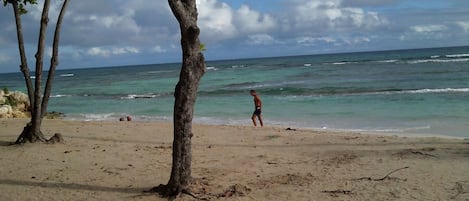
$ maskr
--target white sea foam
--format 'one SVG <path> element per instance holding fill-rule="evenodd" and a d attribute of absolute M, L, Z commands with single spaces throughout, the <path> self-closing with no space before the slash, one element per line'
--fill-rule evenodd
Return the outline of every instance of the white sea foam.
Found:
<path fill-rule="evenodd" d="M 218 69 L 218 68 L 210 66 L 205 68 L 208 70 L 210 70 L 217 71 Z"/>
<path fill-rule="evenodd" d="M 71 120 L 86 121 L 103 121 L 118 120 L 120 116 L 122 116 L 125 114 L 108 113 L 105 113 L 101 114 L 82 114 L 66 115 L 65 119 Z"/>
<path fill-rule="evenodd" d="M 160 95 L 152 94 L 130 94 L 124 97 L 121 97 L 121 99 L 144 99 L 155 98 L 159 96 Z"/>
<path fill-rule="evenodd" d="M 309 67 L 313 64 L 307 63 L 305 63 L 304 65 L 305 67 Z"/>
<path fill-rule="evenodd" d="M 393 63 L 398 61 L 399 60 L 391 59 L 389 60 L 381 60 L 376 62 L 383 63 Z"/>
<path fill-rule="evenodd" d="M 140 75 L 151 75 L 165 73 L 171 73 L 176 71 L 173 70 L 160 70 L 156 71 L 149 71 L 137 73 Z"/>
<path fill-rule="evenodd" d="M 257 84 L 246 86 L 241 87 L 238 89 L 253 89 L 266 88 L 279 87 L 288 85 L 303 84 L 304 84 L 308 81 L 302 80 L 298 80 L 296 81 L 286 81 L 274 83 Z M 284 88 L 280 89 L 283 90 L 283 89 Z"/>
<path fill-rule="evenodd" d="M 56 95 L 52 95 L 49 97 L 54 98 L 68 97 L 70 97 L 73 95 L 68 95 L 58 94 Z"/>
<path fill-rule="evenodd" d="M 469 88 L 442 88 L 440 89 L 420 89 L 412 90 L 394 91 L 390 91 L 362 93 L 363 94 L 386 94 L 384 95 L 390 94 L 388 95 L 395 94 L 416 94 L 443 93 L 465 93 L 469 92 Z"/>
<path fill-rule="evenodd" d="M 469 92 L 469 88 L 445 88 L 441 89 L 422 89 L 414 90 L 402 91 L 402 93 L 464 93 Z"/>
<path fill-rule="evenodd" d="M 469 61 L 469 58 L 460 58 L 456 59 L 422 59 L 418 60 L 408 61 L 409 64 L 413 64 L 426 63 L 434 62 L 435 63 L 441 63 L 458 62 L 465 62 Z"/>
<path fill-rule="evenodd" d="M 69 73 L 67 74 L 62 74 L 59 76 L 64 77 L 72 77 L 75 75 L 73 73 Z"/>
<path fill-rule="evenodd" d="M 344 65 L 350 63 L 348 62 L 335 62 L 331 64 L 338 65 Z"/>
<path fill-rule="evenodd" d="M 244 65 L 232 65 L 231 68 L 243 68 L 247 66 Z"/>
<path fill-rule="evenodd" d="M 469 54 L 465 53 L 466 54 L 460 54 L 446 55 L 445 56 L 449 58 L 458 58 L 465 57 L 469 57 Z"/>

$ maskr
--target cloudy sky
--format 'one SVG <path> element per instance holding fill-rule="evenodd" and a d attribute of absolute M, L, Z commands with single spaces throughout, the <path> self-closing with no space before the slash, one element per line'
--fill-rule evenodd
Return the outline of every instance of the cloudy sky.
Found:
<path fill-rule="evenodd" d="M 205 53 L 207 60 L 314 54 L 365 51 L 469 45 L 469 0 L 198 0 L 199 16 L 199 25 L 201 29 L 201 39 L 207 49 Z M 63 24 L 60 54 L 60 69 L 174 62 L 180 62 L 179 30 L 178 26 L 165 0 L 150 1 L 146 0 L 72 0 Z M 19 59 L 17 47 L 14 20 L 11 6 L 0 8 L 0 72 L 18 72 Z M 30 6 L 28 14 L 22 16 L 30 68 L 34 63 L 33 58 L 36 51 L 37 35 L 41 6 Z M 49 39 L 60 5 L 61 1 L 55 0 L 51 9 L 51 13 Z"/>

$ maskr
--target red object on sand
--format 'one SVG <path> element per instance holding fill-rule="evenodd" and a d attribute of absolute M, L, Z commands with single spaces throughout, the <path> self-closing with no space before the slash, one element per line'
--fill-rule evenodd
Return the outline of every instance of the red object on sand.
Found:
<path fill-rule="evenodd" d="M 132 121 L 132 117 L 130 116 L 125 117 L 127 118 L 127 121 Z"/>

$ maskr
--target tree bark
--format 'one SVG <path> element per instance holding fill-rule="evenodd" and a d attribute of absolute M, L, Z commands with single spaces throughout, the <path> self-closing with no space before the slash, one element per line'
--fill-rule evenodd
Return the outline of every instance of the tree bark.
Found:
<path fill-rule="evenodd" d="M 199 35 L 200 31 L 197 25 L 197 9 L 195 0 L 168 0 L 170 6 L 172 11 L 179 23 L 181 32 L 181 44 L 183 56 L 182 64 L 179 81 L 176 86 L 174 95 L 175 99 L 173 119 L 174 128 L 173 155 L 171 176 L 166 187 L 167 195 L 177 195 L 184 191 L 189 192 L 188 186 L 191 180 L 191 163 L 192 157 L 191 153 L 192 123 L 194 108 L 199 82 L 205 71 L 205 64 L 204 57 L 200 49 Z"/>
<path fill-rule="evenodd" d="M 60 42 L 60 32 L 64 15 L 65 15 L 65 11 L 67 8 L 69 1 L 70 0 L 64 0 L 57 22 L 54 35 L 53 48 L 52 56 L 48 75 L 41 106 L 41 119 L 46 115 L 47 111 L 48 102 L 50 97 L 52 85 L 55 74 L 56 67 L 58 64 L 59 40 Z"/>
<path fill-rule="evenodd" d="M 32 106 L 34 103 L 34 98 L 33 87 L 27 62 L 25 50 L 24 46 L 24 42 L 22 29 L 21 16 L 18 6 L 18 1 L 16 0 L 9 0 L 8 2 L 12 5 L 14 12 L 15 19 L 17 32 L 18 46 L 20 57 L 21 62 L 20 69 L 24 77 L 27 89 L 27 91 L 30 103 L 30 107 L 29 110 L 31 111 Z"/>

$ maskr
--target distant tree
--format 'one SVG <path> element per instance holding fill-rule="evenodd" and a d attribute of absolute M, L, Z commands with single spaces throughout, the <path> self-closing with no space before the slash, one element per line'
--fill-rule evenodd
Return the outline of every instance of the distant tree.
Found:
<path fill-rule="evenodd" d="M 191 161 L 192 157 L 191 153 L 192 123 L 197 90 L 199 85 L 199 81 L 205 72 L 205 61 L 199 39 L 200 30 L 197 24 L 197 15 L 196 0 L 168 0 L 170 6 L 172 11 L 179 23 L 181 34 L 182 60 L 182 64 L 179 81 L 176 86 L 174 94 L 175 98 L 173 120 L 174 130 L 174 134 L 172 160 L 172 169 L 169 181 L 166 186 L 160 186 L 159 192 L 169 196 L 174 196 L 184 192 L 189 192 L 188 188 L 191 180 Z"/>
<path fill-rule="evenodd" d="M 50 0 L 45 0 L 44 3 L 40 23 L 40 27 L 37 52 L 35 55 L 36 60 L 35 73 L 35 80 L 34 89 L 33 87 L 26 56 L 24 45 L 23 35 L 21 21 L 21 15 L 27 13 L 25 6 L 28 4 L 37 4 L 37 0 L 3 0 L 4 6 L 9 4 L 12 5 L 15 17 L 19 50 L 21 61 L 20 69 L 25 79 L 31 107 L 31 120 L 25 127 L 21 135 L 17 138 L 16 143 L 46 141 L 46 140 L 41 130 L 42 120 L 47 112 L 47 106 L 51 91 L 53 79 L 56 67 L 58 64 L 58 52 L 61 26 L 65 11 L 69 3 L 69 0 L 64 0 L 60 13 L 58 17 L 53 40 L 52 54 L 47 82 L 44 90 L 44 94 L 41 93 L 43 66 L 43 60 L 45 47 L 46 31 L 49 20 L 48 16 L 49 14 Z"/>

